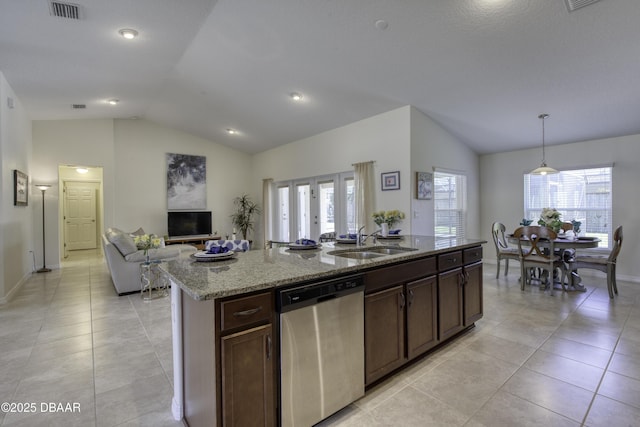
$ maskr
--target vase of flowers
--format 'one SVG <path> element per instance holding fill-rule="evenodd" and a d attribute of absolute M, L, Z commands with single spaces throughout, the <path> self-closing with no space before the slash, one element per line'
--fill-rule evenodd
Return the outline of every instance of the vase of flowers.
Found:
<path fill-rule="evenodd" d="M 542 212 L 538 221 L 538 225 L 545 226 L 552 229 L 556 234 L 560 230 L 562 226 L 562 222 L 560 218 L 562 214 L 554 208 L 543 208 Z"/>
<path fill-rule="evenodd" d="M 146 261 L 148 264 L 150 261 L 149 249 L 155 249 L 161 247 L 161 239 L 155 235 L 142 234 L 144 235 L 134 236 L 134 242 L 139 250 L 143 250 Z"/>
<path fill-rule="evenodd" d="M 395 224 L 405 218 L 405 214 L 398 210 L 391 210 L 387 211 L 380 211 L 374 212 L 372 216 L 375 224 L 381 228 L 381 235 L 385 237 L 388 236 L 389 232 Z"/>

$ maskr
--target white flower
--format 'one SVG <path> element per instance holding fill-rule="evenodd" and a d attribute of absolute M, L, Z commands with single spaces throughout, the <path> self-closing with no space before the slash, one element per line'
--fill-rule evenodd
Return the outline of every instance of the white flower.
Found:
<path fill-rule="evenodd" d="M 145 255 L 149 249 L 159 248 L 161 244 L 161 239 L 155 235 L 151 235 L 143 234 L 145 235 L 134 236 L 134 242 L 139 250 L 144 250 Z"/>

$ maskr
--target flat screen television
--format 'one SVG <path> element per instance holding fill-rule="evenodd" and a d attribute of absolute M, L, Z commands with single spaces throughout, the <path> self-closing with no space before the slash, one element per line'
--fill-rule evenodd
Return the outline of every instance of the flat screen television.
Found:
<path fill-rule="evenodd" d="M 211 211 L 178 211 L 174 212 L 168 212 L 168 235 L 171 237 L 182 236 L 205 235 L 210 235 L 212 232 L 212 218 Z"/>

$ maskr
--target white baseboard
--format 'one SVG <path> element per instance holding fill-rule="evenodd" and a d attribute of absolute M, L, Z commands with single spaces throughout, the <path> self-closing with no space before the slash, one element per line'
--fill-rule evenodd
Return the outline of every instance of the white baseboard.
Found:
<path fill-rule="evenodd" d="M 10 302 L 13 298 L 27 281 L 29 277 L 34 273 L 30 272 L 29 272 L 18 281 L 15 286 L 12 287 L 6 294 L 6 295 L 0 298 L 0 305 L 2 305 Z"/>

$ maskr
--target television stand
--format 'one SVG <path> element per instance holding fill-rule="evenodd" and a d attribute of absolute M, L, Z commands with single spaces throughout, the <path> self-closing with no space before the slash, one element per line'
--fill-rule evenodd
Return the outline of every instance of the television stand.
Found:
<path fill-rule="evenodd" d="M 205 242 L 211 240 L 218 240 L 222 238 L 220 236 L 208 235 L 196 235 L 192 236 L 172 236 L 165 239 L 165 245 L 180 244 L 189 244 L 194 246 L 200 250 L 203 250 L 205 246 Z"/>

